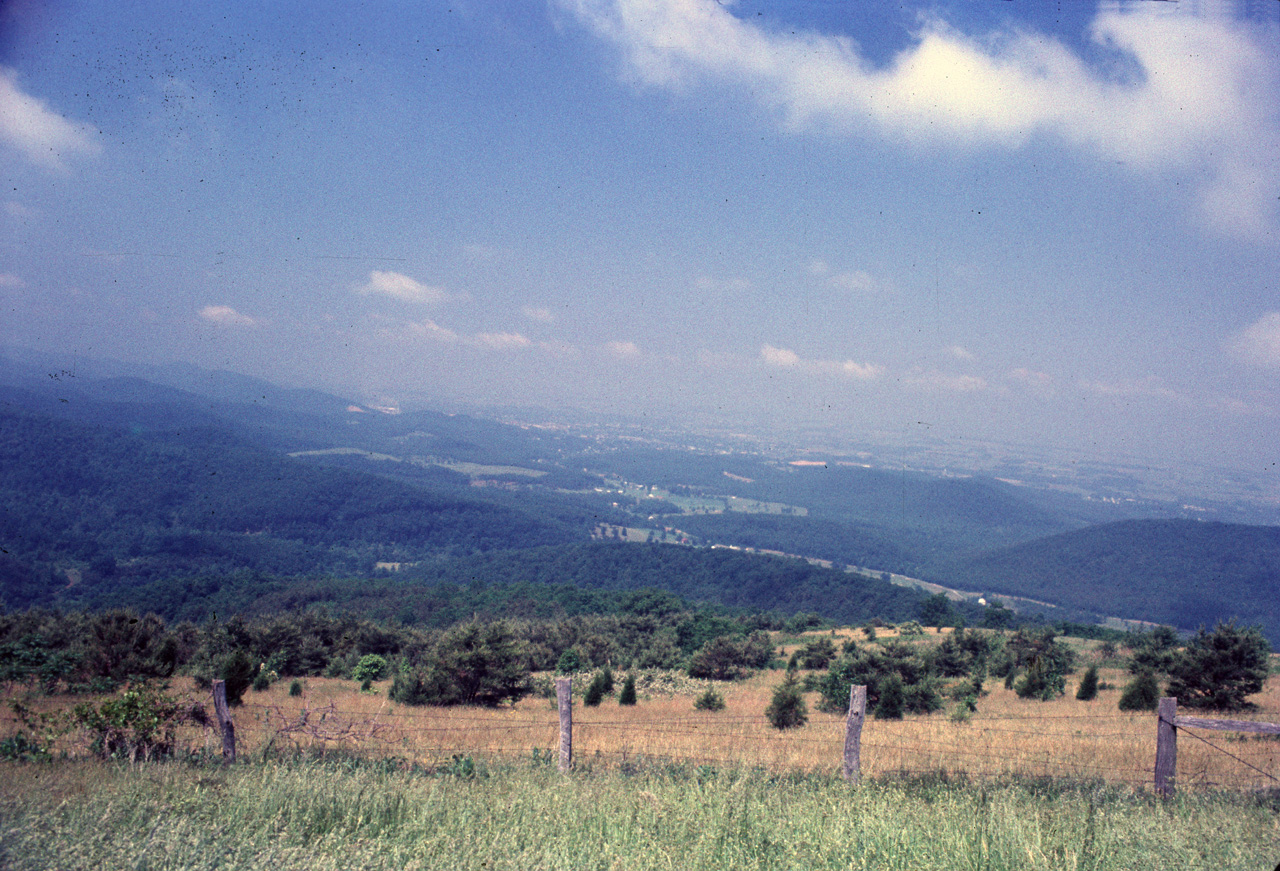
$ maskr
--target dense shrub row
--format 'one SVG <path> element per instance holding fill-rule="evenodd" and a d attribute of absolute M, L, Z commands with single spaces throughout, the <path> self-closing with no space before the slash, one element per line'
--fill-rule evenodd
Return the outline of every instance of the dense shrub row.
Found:
<path fill-rule="evenodd" d="M 168 624 L 159 616 L 119 610 L 93 614 L 33 610 L 0 616 L 0 681 L 33 684 L 48 692 L 107 690 L 127 681 L 187 674 L 206 684 L 213 679 L 226 679 L 232 701 L 251 686 L 261 688 L 280 677 L 329 676 L 372 680 L 395 674 L 394 697 L 407 702 L 494 704 L 521 696 L 531 671 L 552 671 L 560 661 L 571 661 L 577 671 L 613 666 L 628 668 L 688 668 L 692 674 L 728 679 L 767 665 L 775 652 L 762 628 L 770 620 L 760 615 L 732 618 L 701 611 L 585 616 L 539 621 L 470 621 L 446 630 L 423 630 L 311 610 L 247 620 L 242 618 Z"/>

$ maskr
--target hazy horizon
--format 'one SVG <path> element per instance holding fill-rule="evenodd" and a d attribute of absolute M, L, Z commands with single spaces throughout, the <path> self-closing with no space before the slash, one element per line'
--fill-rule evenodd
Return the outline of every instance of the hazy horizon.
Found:
<path fill-rule="evenodd" d="M 1241 468 L 1280 491 L 1276 444 L 1280 365 L 1280 6 L 1249 3 L 944 3 L 870 4 L 677 0 L 570 0 L 514 5 L 464 2 L 360 9 L 334 4 L 180 9 L 164 4 L 62 6 L 31 1 L 0 8 L 0 223 L 0 342 L 67 358 L 190 363 L 338 393 L 372 404 L 448 403 L 543 407 L 644 419 L 722 421 L 755 433 L 887 433 L 950 444 L 989 440 L 1077 453 Z"/>

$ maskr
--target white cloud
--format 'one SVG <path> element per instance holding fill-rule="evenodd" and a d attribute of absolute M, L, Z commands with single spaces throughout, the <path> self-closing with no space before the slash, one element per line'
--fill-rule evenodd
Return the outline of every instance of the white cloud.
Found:
<path fill-rule="evenodd" d="M 388 296 L 402 301 L 421 304 L 439 304 L 449 299 L 449 294 L 441 288 L 423 284 L 408 276 L 394 272 L 373 270 L 370 274 L 369 282 L 357 288 L 358 292 L 364 295 L 378 294 Z"/>
<path fill-rule="evenodd" d="M 1155 375 L 1137 379 L 1124 379 L 1109 382 L 1085 380 L 1079 381 L 1079 386 L 1084 390 L 1104 396 L 1119 398 L 1156 398 L 1184 405 L 1194 404 L 1189 398 L 1163 384 Z"/>
<path fill-rule="evenodd" d="M 519 333 L 503 332 L 499 333 L 486 333 L 476 334 L 475 342 L 487 347 L 500 350 L 520 349 L 529 347 L 534 344 L 530 339 Z"/>
<path fill-rule="evenodd" d="M 548 324 L 554 322 L 555 318 L 553 314 L 549 309 L 542 307 L 526 306 L 522 308 L 522 312 L 527 318 L 536 322 Z"/>
<path fill-rule="evenodd" d="M 948 354 L 960 360 L 967 361 L 971 361 L 975 359 L 975 355 L 970 351 L 964 347 L 959 345 L 950 345 L 944 349 Z"/>
<path fill-rule="evenodd" d="M 1054 381 L 1051 375 L 1040 371 L 1032 370 L 1022 367 L 1009 370 L 1008 377 L 1038 391 L 1052 391 Z"/>
<path fill-rule="evenodd" d="M 533 349 L 558 357 L 574 357 L 580 352 L 572 344 L 559 340 L 534 340 L 518 332 L 485 332 L 473 334 L 460 333 L 427 318 L 417 321 L 406 321 L 375 315 L 371 320 L 382 325 L 377 328 L 377 333 L 383 340 L 401 343 L 416 341 L 425 341 L 467 349 L 483 349 L 499 351 L 518 351 Z"/>
<path fill-rule="evenodd" d="M 1256 321 L 1232 337 L 1228 344 L 1228 349 L 1241 360 L 1256 365 L 1270 367 L 1280 367 L 1280 311 L 1273 311 L 1264 314 Z"/>
<path fill-rule="evenodd" d="M 636 357 L 640 355 L 640 349 L 634 342 L 628 341 L 613 341 L 606 344 L 606 351 L 620 357 Z"/>
<path fill-rule="evenodd" d="M 0 273 L 0 287 L 4 287 L 21 288 L 26 286 L 26 282 L 18 275 L 10 273 Z"/>
<path fill-rule="evenodd" d="M 810 360 L 802 358 L 794 351 L 765 344 L 761 349 L 760 358 L 768 366 L 790 369 L 811 374 L 834 376 L 841 376 L 858 380 L 871 380 L 883 373 L 882 367 L 872 364 L 861 364 L 851 360 L 838 361 L 830 360 Z"/>
<path fill-rule="evenodd" d="M 199 316 L 203 319 L 222 326 L 245 327 L 254 327 L 258 325 L 258 321 L 251 317 L 240 313 L 230 306 L 222 305 L 207 305 L 199 311 Z"/>
<path fill-rule="evenodd" d="M 70 121 L 48 108 L 44 102 L 23 92 L 18 85 L 16 71 L 0 66 L 0 140 L 22 153 L 30 162 L 55 170 L 65 170 L 65 160 L 77 156 L 90 156 L 99 153 L 100 147 L 93 137 L 98 132 L 89 125 Z"/>
<path fill-rule="evenodd" d="M 1094 19 L 1091 34 L 1096 44 L 1123 54 L 1135 70 L 1122 78 L 1096 70 L 1056 39 L 1029 31 L 997 33 L 979 39 L 960 33 L 935 18 L 923 22 L 914 42 L 883 68 L 876 68 L 849 38 L 795 30 L 768 30 L 735 16 L 718 0 L 559 0 L 591 30 L 620 48 L 634 72 L 646 83 L 672 88 L 701 83 L 734 85 L 777 112 L 789 130 L 821 129 L 839 133 L 871 131 L 921 145 L 1017 148 L 1045 133 L 1096 159 L 1119 161 L 1143 172 L 1200 172 L 1201 206 L 1209 222 L 1221 230 L 1256 237 L 1274 227 L 1280 168 L 1273 156 L 1280 147 L 1280 84 L 1273 52 L 1242 27 L 1214 16 L 1103 11 Z"/>
<path fill-rule="evenodd" d="M 761 358 L 768 365 L 788 368 L 798 366 L 801 361 L 799 355 L 790 350 L 778 348 L 767 344 L 761 348 Z"/>
<path fill-rule="evenodd" d="M 972 393 L 982 391 L 987 388 L 986 380 L 978 376 L 950 373 L 934 370 L 925 371 L 916 370 L 904 378 L 904 383 L 910 386 L 923 389 L 962 393 Z"/>
<path fill-rule="evenodd" d="M 839 370 L 841 374 L 860 380 L 869 380 L 878 377 L 883 371 L 882 367 L 872 364 L 859 364 L 851 360 L 846 360 L 839 364 Z"/>
<path fill-rule="evenodd" d="M 409 322 L 404 327 L 404 332 L 407 336 L 417 338 L 424 338 L 444 343 L 453 343 L 461 340 L 458 334 L 452 330 L 443 327 L 428 318 L 418 322 Z"/>
<path fill-rule="evenodd" d="M 862 270 L 836 271 L 827 262 L 820 259 L 815 259 L 809 263 L 809 272 L 823 279 L 829 286 L 839 289 L 857 293 L 873 292 L 881 289 L 882 284 L 869 273 Z"/>

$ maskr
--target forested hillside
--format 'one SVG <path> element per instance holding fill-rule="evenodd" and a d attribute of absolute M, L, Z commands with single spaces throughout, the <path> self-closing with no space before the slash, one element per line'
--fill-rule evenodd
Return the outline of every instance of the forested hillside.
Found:
<path fill-rule="evenodd" d="M 1105 614 L 1117 614 L 1191 629 L 1234 617 L 1247 624 L 1260 624 L 1273 644 L 1280 644 L 1280 528 L 1179 520 L 1133 520 L 1091 527 L 1004 549 L 956 564 L 939 576 L 958 587 L 1029 596 Z"/>
<path fill-rule="evenodd" d="M 917 591 L 784 558 L 666 545 L 598 543 L 506 551 L 446 560 L 433 560 L 400 572 L 372 577 L 281 577 L 249 571 L 170 576 L 132 585 L 81 585 L 57 590 L 44 604 L 153 611 L 169 619 L 201 620 L 214 613 L 265 614 L 321 606 L 410 625 L 443 626 L 478 615 L 493 617 L 541 617 L 610 612 L 614 602 L 642 591 L 742 611 L 769 611 L 785 616 L 808 613 L 844 623 L 861 623 L 874 617 L 895 621 L 918 618 L 924 596 Z"/>
<path fill-rule="evenodd" d="M 0 410 L 0 536 L 12 576 L 19 572 L 13 561 L 28 568 L 24 584 L 5 583 L 4 596 L 9 608 L 40 602 L 55 592 L 48 584 L 98 590 L 181 574 L 233 572 L 245 568 L 280 575 L 371 574 L 377 561 L 402 561 L 586 539 L 588 527 L 470 496 L 463 481 L 449 489 L 428 489 L 336 469 L 323 468 L 246 445 L 218 429 L 141 435 Z"/>
<path fill-rule="evenodd" d="M 946 477 L 704 446 L 515 425 L 432 411 L 387 414 L 318 392 L 283 389 L 251 378 L 193 369 L 174 370 L 163 385 L 106 367 L 106 377 L 50 372 L 0 359 L 0 604 L 10 609 L 36 605 L 139 608 L 177 618 L 323 603 L 435 626 L 470 609 L 538 613 L 538 595 L 512 590 L 555 589 L 555 608 L 573 612 L 571 591 L 624 591 L 647 587 L 732 608 L 818 613 L 843 622 L 914 617 L 918 595 L 793 560 L 774 560 L 710 547 L 720 545 L 780 552 L 934 580 L 952 588 L 1042 599 L 1080 612 L 1172 623 L 1186 629 L 1234 616 L 1263 625 L 1273 641 L 1280 638 L 1280 532 L 1273 528 L 1132 519 L 1107 524 L 1123 507 L 978 477 Z M 600 534 L 631 539 L 684 540 L 695 548 L 587 543 Z"/>

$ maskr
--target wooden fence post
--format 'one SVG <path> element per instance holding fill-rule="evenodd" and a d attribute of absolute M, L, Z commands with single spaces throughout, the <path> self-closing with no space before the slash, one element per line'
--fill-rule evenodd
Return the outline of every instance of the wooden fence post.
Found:
<path fill-rule="evenodd" d="M 215 714 L 221 730 L 223 763 L 227 764 L 234 763 L 236 758 L 235 735 L 235 729 L 229 713 L 224 680 L 213 680 L 212 685 Z"/>
<path fill-rule="evenodd" d="M 846 781 L 857 785 L 860 777 L 860 736 L 865 718 L 866 702 L 866 686 L 851 686 L 850 699 L 846 723 L 843 759 L 843 776 Z"/>
<path fill-rule="evenodd" d="M 1157 725 L 1157 746 L 1154 777 L 1155 792 L 1163 798 L 1170 798 L 1174 795 L 1176 787 L 1176 771 L 1177 759 L 1176 736 L 1177 702 L 1176 698 L 1165 698 L 1159 699 Z"/>
<path fill-rule="evenodd" d="M 572 765 L 572 677 L 557 677 L 556 682 L 556 690 L 560 727 L 559 766 L 559 772 L 568 772 Z"/>

